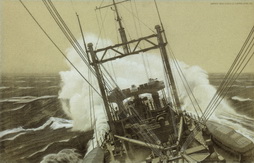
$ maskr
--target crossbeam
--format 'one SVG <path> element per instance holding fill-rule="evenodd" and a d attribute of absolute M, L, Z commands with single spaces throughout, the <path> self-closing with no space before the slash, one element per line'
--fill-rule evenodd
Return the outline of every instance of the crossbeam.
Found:
<path fill-rule="evenodd" d="M 97 64 L 98 64 L 113 60 L 127 56 L 137 54 L 141 52 L 145 52 L 154 49 L 159 48 L 159 45 L 156 41 L 156 43 L 151 39 L 157 39 L 157 34 L 153 34 L 151 35 L 132 40 L 125 43 L 116 44 L 112 46 L 109 46 L 104 48 L 98 49 L 94 51 L 97 59 L 95 63 Z M 123 51 L 118 50 L 120 47 L 120 49 L 124 46 L 130 46 L 130 44 L 132 44 L 134 48 L 132 49 L 127 53 L 121 52 Z M 115 56 L 107 58 L 105 58 L 107 53 L 110 49 L 111 50 L 115 52 Z M 149 44 L 148 45 L 146 48 L 138 48 L 141 42 L 145 42 Z M 98 56 L 98 52 L 103 52 L 102 56 Z M 94 63 L 90 63 L 93 64 L 95 64 Z"/>
<path fill-rule="evenodd" d="M 127 1 L 131 1 L 129 0 L 125 0 L 123 1 L 117 2 L 114 4 L 106 5 L 101 7 L 98 7 L 96 6 L 95 10 L 106 8 L 112 6 L 116 5 L 115 4 L 119 4 Z"/>

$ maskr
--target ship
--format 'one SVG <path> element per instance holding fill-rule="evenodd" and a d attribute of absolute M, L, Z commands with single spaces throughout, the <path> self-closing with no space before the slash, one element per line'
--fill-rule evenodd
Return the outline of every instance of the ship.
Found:
<path fill-rule="evenodd" d="M 124 162 L 128 159 L 130 162 L 141 161 L 149 163 L 156 162 L 224 162 L 227 160 L 215 149 L 215 145 L 221 146 L 225 150 L 232 153 L 238 157 L 238 161 L 243 161 L 247 158 L 253 156 L 254 146 L 253 142 L 229 127 L 219 125 L 221 124 L 212 121 L 208 121 L 208 118 L 204 116 L 197 116 L 189 114 L 182 109 L 170 63 L 167 47 L 168 42 L 164 27 L 162 22 L 155 26 L 156 33 L 140 38 L 129 40 L 127 39 L 125 29 L 121 21 L 122 19 L 119 13 L 117 5 L 126 1 L 116 2 L 113 0 L 111 5 L 95 8 L 99 10 L 105 7 L 111 7 L 115 13 L 118 24 L 118 29 L 121 40 L 121 43 L 103 48 L 94 50 L 92 42 L 87 45 L 87 52 L 90 58 L 89 63 L 94 68 L 107 115 L 110 129 L 101 146 L 94 149 L 84 158 L 85 162 L 106 162 L 115 161 Z M 149 81 L 139 85 L 132 85 L 128 88 L 123 89 L 119 88 L 117 84 L 111 89 L 107 88 L 106 75 L 102 71 L 102 64 L 111 61 L 132 55 L 138 55 L 156 49 L 160 52 L 164 72 L 166 77 L 164 81 L 150 78 Z M 135 156 L 138 152 L 146 155 L 141 159 L 137 160 Z M 107 52 L 111 50 L 116 53 L 112 58 Z M 147 46 L 141 48 L 139 46 L 142 42 L 146 42 Z M 170 94 L 165 88 L 169 88 Z M 158 9 L 156 2 L 155 3 L 157 9 Z M 157 11 L 160 18 L 159 11 Z"/>
<path fill-rule="evenodd" d="M 169 43 L 166 34 L 156 1 L 155 4 L 160 22 L 160 24 L 153 26 L 156 32 L 149 35 L 133 39 L 128 39 L 125 28 L 122 22 L 122 18 L 119 11 L 118 5 L 130 0 L 117 1 L 113 0 L 111 4 L 104 6 L 96 7 L 96 11 L 105 8 L 110 7 L 115 14 L 115 20 L 118 25 L 118 30 L 120 38 L 120 43 L 96 49 L 92 43 L 87 43 L 83 37 L 85 49 L 84 56 L 91 71 L 95 76 L 99 87 L 98 91 L 103 101 L 105 111 L 107 116 L 109 129 L 103 140 L 99 140 L 99 145 L 84 156 L 83 163 L 124 162 L 144 162 L 148 163 L 167 162 L 227 162 L 227 155 L 232 155 L 236 157 L 239 162 L 245 161 L 254 156 L 254 145 L 252 141 L 228 126 L 224 126 L 214 121 L 208 119 L 215 110 L 207 110 L 198 116 L 190 113 L 182 108 L 177 87 L 175 78 L 172 71 L 171 63 L 175 61 L 173 57 L 171 62 L 169 56 L 169 51 L 167 47 Z M 130 84 L 129 88 L 120 88 L 117 83 L 103 65 L 108 62 L 134 55 L 140 55 L 153 50 L 157 50 L 160 54 L 163 71 L 157 73 L 164 73 L 165 79 L 150 78 L 139 85 Z M 54 9 L 49 1 L 48 5 L 54 13 Z M 227 82 L 223 82 L 221 87 L 225 89 Z M 226 79 L 230 79 L 230 73 L 226 75 Z M 115 55 L 109 55 L 110 50 Z M 249 36 L 252 37 L 253 28 Z M 220 92 L 219 95 L 226 96 Z"/>

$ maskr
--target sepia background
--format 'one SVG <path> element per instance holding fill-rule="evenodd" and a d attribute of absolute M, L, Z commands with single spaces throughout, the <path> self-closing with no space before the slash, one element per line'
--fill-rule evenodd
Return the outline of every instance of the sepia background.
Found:
<path fill-rule="evenodd" d="M 185 62 L 190 65 L 198 65 L 209 72 L 226 72 L 240 49 L 253 25 L 254 5 L 254 1 L 211 1 L 159 0 L 158 5 L 160 12 L 168 37 L 169 42 L 175 54 L 178 59 Z M 63 58 L 52 44 L 28 14 L 18 0 L 3 0 L 1 3 L 1 65 L 2 73 L 56 73 L 67 68 Z M 54 1 L 56 6 L 66 23 L 77 38 L 81 38 L 80 30 L 75 12 L 79 14 L 85 34 L 90 33 L 100 33 L 96 19 L 108 12 L 106 19 L 105 28 L 108 29 L 106 37 L 116 42 L 116 34 L 115 23 L 111 16 L 115 12 L 108 10 L 95 11 L 95 7 L 100 5 L 102 1 L 72 0 L 68 1 Z M 34 1 L 24 1 L 31 12 L 60 48 L 64 51 L 70 46 L 58 27 L 50 16 L 42 2 L 36 0 Z M 140 19 L 150 28 L 154 28 L 154 24 L 158 24 L 159 22 L 153 1 L 149 1 L 138 0 L 136 3 L 138 9 L 143 10 L 139 14 Z M 126 17 L 128 11 L 120 5 L 122 16 L 128 27 L 129 33 L 135 38 L 133 19 L 132 17 Z M 247 66 L 246 72 L 254 72 L 254 66 Z M 149 34 L 150 30 L 144 30 L 143 35 Z M 134 7 L 127 2 L 126 6 Z M 109 3 L 109 1 L 105 1 L 103 5 Z M 254 63 L 252 59 L 250 65 Z"/>
<path fill-rule="evenodd" d="M 102 110 L 101 99 L 91 96 L 88 85 L 75 70 L 70 68 L 61 54 L 48 39 L 27 12 L 18 0 L 0 0 L 0 42 L 0 125 L 0 162 L 47 162 L 54 160 L 77 162 L 84 156 L 88 149 L 88 141 L 93 137 L 93 130 L 91 114 L 91 106 L 88 101 L 91 97 L 95 99 L 95 112 L 93 113 L 100 122 L 104 122 L 104 125 L 96 125 L 103 131 L 107 128 L 105 117 Z M 254 0 L 157 0 L 160 13 L 167 35 L 170 46 L 179 62 L 193 92 L 204 110 L 222 81 L 224 76 L 236 57 L 254 24 Z M 108 0 L 52 0 L 65 22 L 77 39 L 81 40 L 81 34 L 76 14 L 79 15 L 83 30 L 88 42 L 90 41 L 99 42 L 102 46 L 105 39 L 111 40 L 114 44 L 118 43 L 118 27 L 114 19 L 114 12 L 109 8 L 95 11 L 96 7 L 107 5 L 112 2 Z M 254 74 L 254 60 L 252 59 L 246 68 L 232 86 L 228 87 L 228 94 L 212 117 L 221 124 L 233 128 L 254 142 Z M 133 0 L 136 4 L 128 2 L 119 5 L 120 12 L 127 35 L 133 39 L 151 34 L 154 30 L 154 25 L 160 24 L 153 0 Z M 78 57 L 61 31 L 48 12 L 41 0 L 22 0 L 36 19 L 63 52 L 67 54 L 85 77 L 90 78 L 86 67 Z M 116 75 L 122 89 L 134 84 L 144 83 L 148 80 L 141 77 L 144 73 L 141 60 L 131 58 L 115 63 Z M 146 56 L 154 78 L 163 79 L 163 72 L 158 70 L 161 65 L 158 53 Z M 176 79 L 181 102 L 188 106 L 186 91 L 182 89 L 180 80 Z M 141 23 L 137 23 L 136 17 L 130 15 L 130 11 L 136 12 Z M 229 161 L 236 161 L 238 157 L 228 156 Z M 95 78 L 91 78 L 92 83 L 96 86 Z M 254 160 L 253 156 L 248 160 Z"/>

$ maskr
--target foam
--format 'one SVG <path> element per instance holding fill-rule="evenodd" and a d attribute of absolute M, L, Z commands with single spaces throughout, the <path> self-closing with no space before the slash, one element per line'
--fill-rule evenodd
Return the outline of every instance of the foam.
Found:
<path fill-rule="evenodd" d="M 0 132 L 0 138 L 8 134 L 17 133 L 17 132 L 21 132 L 36 131 L 41 130 L 48 126 L 49 125 L 51 126 L 49 127 L 55 130 L 61 128 L 70 128 L 74 125 L 72 125 L 72 120 L 68 120 L 60 118 L 54 117 L 50 117 L 43 125 L 37 128 L 33 128 L 25 129 L 23 127 L 19 127 L 11 129 L 8 129 Z"/>
<path fill-rule="evenodd" d="M 58 96 L 55 95 L 47 95 L 38 97 L 32 96 L 27 96 L 13 97 L 6 99 L 1 99 L 0 102 L 8 102 L 23 103 L 29 103 L 36 100 L 43 99 L 54 98 Z"/>
<path fill-rule="evenodd" d="M 230 98 L 233 100 L 236 100 L 241 102 L 248 101 L 254 101 L 252 99 L 248 98 L 243 98 L 238 96 L 234 96 Z"/>

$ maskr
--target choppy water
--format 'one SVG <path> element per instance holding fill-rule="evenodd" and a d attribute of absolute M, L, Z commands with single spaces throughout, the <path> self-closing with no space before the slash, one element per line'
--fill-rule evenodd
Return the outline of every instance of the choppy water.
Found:
<path fill-rule="evenodd" d="M 239 117 L 241 115 L 245 115 L 250 118 L 254 118 L 254 74 L 242 74 L 234 83 L 230 89 L 228 91 L 226 98 L 229 103 L 236 112 L 239 113 Z M 211 84 L 217 87 L 220 83 L 222 79 L 224 76 L 224 74 L 210 74 L 209 76 L 209 80 Z"/>
<path fill-rule="evenodd" d="M 51 158 L 58 158 L 59 162 L 64 162 L 64 160 L 73 160 L 74 163 L 80 158 L 82 158 L 86 151 L 86 145 L 88 141 L 92 136 L 92 132 L 75 132 L 71 131 L 72 126 L 72 122 L 63 112 L 58 97 L 58 93 L 60 89 L 60 77 L 57 75 L 4 75 L 1 80 L 0 91 L 0 120 L 1 124 L 0 129 L 0 160 L 3 162 L 39 162 L 43 160 L 45 162 Z M 218 116 L 224 123 L 233 127 L 254 140 L 254 75 L 250 74 L 243 74 L 230 89 L 227 98 L 229 103 L 238 114 L 231 114 L 226 111 Z M 209 77 L 210 83 L 215 86 L 218 86 L 224 75 L 222 74 L 210 74 Z"/>
<path fill-rule="evenodd" d="M 56 156 L 50 154 L 56 154 L 64 156 L 58 158 L 59 162 L 71 159 L 66 157 L 71 157 L 73 161 L 84 154 L 86 150 L 86 145 L 88 141 L 92 136 L 92 132 L 75 132 L 71 131 L 72 125 L 72 121 L 62 112 L 61 105 L 58 99 L 58 94 L 60 87 L 60 79 L 58 75 L 24 75 L 20 76 L 14 75 L 4 75 L 2 79 L 0 87 L 0 120 L 1 124 L 0 131 L 0 162 L 39 162 L 43 160 L 43 157 L 51 158 Z"/>

